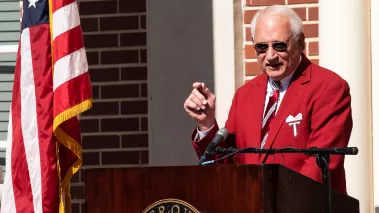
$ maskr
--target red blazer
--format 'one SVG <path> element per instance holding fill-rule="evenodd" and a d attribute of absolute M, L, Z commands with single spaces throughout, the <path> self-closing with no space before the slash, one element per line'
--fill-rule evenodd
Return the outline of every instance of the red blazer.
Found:
<path fill-rule="evenodd" d="M 316 147 L 320 148 L 347 147 L 353 124 L 352 119 L 350 90 L 347 82 L 333 72 L 312 63 L 302 54 L 302 60 L 292 79 L 279 107 L 271 128 L 264 148 L 281 148 L 288 147 L 305 148 Z M 261 130 L 268 77 L 266 74 L 261 74 L 238 89 L 234 97 L 225 126 L 229 132 L 228 138 L 221 145 L 226 147 L 231 146 L 238 148 L 255 147 L 259 148 L 261 143 Z M 277 163 L 285 166 L 317 181 L 322 182 L 321 171 L 317 165 L 315 157 L 309 157 L 303 154 L 278 154 L 269 156 L 266 163 Z M 331 186 L 341 192 L 346 193 L 346 186 L 344 164 L 344 156 L 332 155 L 330 161 Z M 232 163 L 249 164 L 261 164 L 265 155 L 253 154 L 238 154 L 232 159 Z M 202 155 L 207 145 L 213 138 L 218 129 L 217 122 L 215 126 L 206 137 L 199 141 L 193 141 L 193 145 L 199 157 Z M 294 120 L 301 112 L 302 118 L 297 126 L 297 135 L 295 136 L 293 127 L 285 119 Z M 194 131 L 192 140 L 196 132 Z"/>

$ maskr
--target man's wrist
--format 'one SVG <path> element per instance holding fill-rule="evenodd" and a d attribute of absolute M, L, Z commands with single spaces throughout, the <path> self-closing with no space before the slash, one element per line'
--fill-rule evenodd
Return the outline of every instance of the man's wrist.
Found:
<path fill-rule="evenodd" d="M 206 132 L 210 130 L 212 127 L 213 129 L 213 127 L 215 123 L 214 119 L 212 122 L 202 123 L 198 122 L 197 127 L 198 127 L 198 131 L 202 132 Z"/>
<path fill-rule="evenodd" d="M 200 127 L 197 127 L 197 133 L 195 137 L 195 141 L 201 140 L 202 139 L 212 130 L 215 125 L 215 122 L 211 127 L 204 131 L 202 131 L 198 128 Z"/>

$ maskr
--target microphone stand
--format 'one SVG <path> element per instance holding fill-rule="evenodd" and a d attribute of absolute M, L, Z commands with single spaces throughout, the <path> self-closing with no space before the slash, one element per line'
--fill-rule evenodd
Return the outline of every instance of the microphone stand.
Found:
<path fill-rule="evenodd" d="M 355 155 L 358 153 L 358 149 L 356 147 L 350 148 L 337 148 L 325 149 L 314 147 L 315 148 L 305 149 L 288 148 L 278 149 L 264 149 L 252 148 L 238 149 L 231 147 L 227 148 L 223 148 L 217 147 L 212 154 L 220 154 L 224 155 L 242 153 L 265 153 L 266 155 L 280 153 L 301 153 L 305 154 L 309 156 L 316 155 L 316 161 L 318 166 L 322 172 L 322 176 L 323 184 L 325 187 L 324 197 L 325 209 L 324 207 L 325 213 L 331 213 L 331 190 L 330 171 L 329 167 L 330 157 L 331 154 L 338 155 Z"/>

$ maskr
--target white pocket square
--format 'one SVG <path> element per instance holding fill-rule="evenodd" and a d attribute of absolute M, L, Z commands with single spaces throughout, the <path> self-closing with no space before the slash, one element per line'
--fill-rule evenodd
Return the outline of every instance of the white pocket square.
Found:
<path fill-rule="evenodd" d="M 294 117 L 291 115 L 289 115 L 286 119 L 286 123 L 290 123 L 302 120 L 302 114 L 300 113 Z"/>

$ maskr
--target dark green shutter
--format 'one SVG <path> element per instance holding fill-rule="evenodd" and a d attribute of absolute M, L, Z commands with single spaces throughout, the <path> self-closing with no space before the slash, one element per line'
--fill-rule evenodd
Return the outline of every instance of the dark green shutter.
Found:
<path fill-rule="evenodd" d="M 18 41 L 20 36 L 20 0 L 0 0 L 0 141 L 5 141 L 6 139 L 8 123 L 10 104 L 12 92 L 13 78 L 14 69 L 16 61 L 17 52 L 8 52 L 4 53 L 5 48 L 12 46 L 14 47 L 18 45 Z M 16 50 L 18 48 L 12 48 Z"/>

